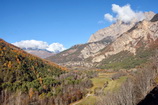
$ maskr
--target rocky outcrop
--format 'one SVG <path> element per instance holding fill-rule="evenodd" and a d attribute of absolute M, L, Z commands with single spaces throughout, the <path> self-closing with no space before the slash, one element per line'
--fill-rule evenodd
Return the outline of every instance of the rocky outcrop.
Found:
<path fill-rule="evenodd" d="M 113 24 L 109 27 L 102 29 L 91 35 L 91 36 L 88 42 L 94 42 L 99 41 L 109 36 L 110 36 L 114 39 L 115 39 L 120 36 L 120 35 L 128 30 L 132 27 L 133 27 L 135 23 L 127 24 L 125 24 L 120 21 L 117 22 Z"/>
<path fill-rule="evenodd" d="M 117 54 L 118 53 L 122 51 L 128 51 L 134 54 L 135 56 L 138 47 L 140 47 L 139 43 L 141 42 L 142 43 L 141 47 L 142 46 L 148 47 L 149 44 L 157 40 L 158 38 L 158 21 L 154 22 L 152 22 L 144 20 L 144 21 L 141 22 L 135 26 L 130 30 L 126 32 L 119 37 L 109 46 L 111 50 L 106 50 L 105 52 L 105 50 L 96 56 L 94 57 L 92 61 L 94 62 L 98 62 L 97 58 L 98 59 L 99 57 L 99 62 L 106 58 L 107 57 L 111 55 Z"/>
<path fill-rule="evenodd" d="M 93 65 L 92 61 L 91 63 L 91 58 L 92 58 L 97 55 L 98 52 L 103 49 L 112 42 L 111 38 L 109 38 L 111 37 L 107 38 L 101 41 L 89 43 L 84 44 L 76 45 L 67 50 L 55 55 L 55 56 L 48 57 L 47 59 L 57 63 L 61 65 L 68 66 L 80 66 L 84 67 L 84 66 L 88 67 L 92 67 Z"/>
<path fill-rule="evenodd" d="M 90 43 L 87 44 L 87 46 L 85 46 L 81 52 L 81 54 L 83 57 L 85 59 L 89 57 L 94 57 L 100 50 L 104 48 L 113 41 L 112 40 L 111 38 L 106 38 L 106 40 L 105 38 L 103 42 L 103 40 L 101 41 Z"/>
<path fill-rule="evenodd" d="M 125 32 L 132 28 L 136 23 L 136 20 L 133 20 L 131 23 L 127 24 L 120 21 L 118 21 L 110 26 L 111 27 L 107 27 L 96 32 L 97 33 L 92 34 L 88 42 L 94 42 L 99 41 L 109 36 L 113 37 L 115 39 Z M 152 18 L 155 14 L 154 12 L 145 12 L 144 14 L 146 18 L 146 20 L 151 20 Z"/>

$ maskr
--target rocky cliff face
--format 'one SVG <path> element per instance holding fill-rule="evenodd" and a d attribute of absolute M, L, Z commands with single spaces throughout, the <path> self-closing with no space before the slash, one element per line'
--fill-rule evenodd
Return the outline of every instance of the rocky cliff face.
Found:
<path fill-rule="evenodd" d="M 136 24 L 136 20 L 134 20 L 131 22 L 132 23 L 126 24 L 120 21 L 118 21 L 110 26 L 111 27 L 107 27 L 96 32 L 97 33 L 92 34 L 88 42 L 94 42 L 99 41 L 109 36 L 110 36 L 114 39 L 115 39 L 125 32 L 127 31 L 131 28 Z M 155 14 L 156 13 L 150 12 L 145 12 L 144 14 L 146 18 L 146 20 L 151 20 L 152 18 Z"/>
<path fill-rule="evenodd" d="M 97 32 L 98 33 L 103 32 L 104 34 L 105 35 L 97 34 L 96 34 L 92 36 L 96 36 L 97 40 L 90 40 L 89 43 L 78 45 L 76 45 L 69 49 L 54 56 L 52 56 L 48 58 L 47 59 L 55 62 L 62 65 L 70 67 L 74 66 L 91 67 L 95 66 L 100 63 L 105 59 L 110 56 L 117 54 L 123 51 L 127 51 L 133 54 L 134 55 L 136 55 L 137 51 L 137 49 L 143 46 L 145 48 L 150 47 L 148 46 L 152 43 L 158 43 L 158 22 L 156 17 L 154 17 L 154 21 L 149 21 L 148 19 L 150 18 L 151 20 L 151 14 L 154 14 L 151 12 L 147 13 L 145 13 L 149 15 L 147 19 L 134 25 L 133 27 L 132 26 L 132 24 L 124 24 L 120 22 L 116 23 L 105 29 Z M 115 34 L 111 34 L 112 31 Z M 128 27 L 131 27 L 133 28 L 130 28 Z M 103 37 L 99 37 L 101 36 L 103 36 Z"/>
<path fill-rule="evenodd" d="M 91 63 L 91 58 L 92 58 L 97 55 L 98 52 L 103 49 L 112 42 L 111 38 L 109 37 L 101 41 L 89 43 L 77 45 L 74 46 L 69 49 L 64 51 L 60 53 L 55 55 L 55 56 L 48 57 L 47 59 L 57 63 L 61 65 L 68 66 L 68 67 L 77 66 L 88 67 L 92 67 L 93 65 L 92 61 Z"/>
<path fill-rule="evenodd" d="M 158 21 L 154 22 L 152 22 L 144 20 L 144 21 L 141 22 L 135 26 L 130 30 L 126 32 L 119 37 L 109 46 L 110 48 L 110 50 L 106 48 L 106 49 L 96 56 L 94 57 L 92 61 L 95 62 L 99 62 L 106 58 L 107 57 L 111 55 L 117 54 L 118 53 L 122 51 L 128 51 L 134 54 L 135 56 L 136 54 L 137 48 L 141 47 L 142 46 L 143 46 L 147 48 L 152 43 L 158 43 L 157 41 L 158 37 Z"/>

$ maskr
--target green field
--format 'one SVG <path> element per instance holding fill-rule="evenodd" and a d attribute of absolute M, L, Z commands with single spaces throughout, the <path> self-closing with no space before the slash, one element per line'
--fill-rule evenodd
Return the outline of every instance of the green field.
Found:
<path fill-rule="evenodd" d="M 90 97 L 86 97 L 80 101 L 76 104 L 71 104 L 74 105 L 95 105 L 96 101 L 96 98 L 98 97 L 94 96 L 88 96 Z"/>
<path fill-rule="evenodd" d="M 122 83 L 126 80 L 127 76 L 123 76 L 118 79 L 114 80 L 111 80 L 111 76 L 115 74 L 116 73 L 100 73 L 97 75 L 99 76 L 91 79 L 93 83 L 94 86 L 88 90 L 90 91 L 86 97 L 85 97 L 81 100 L 70 105 L 95 105 L 95 104 L 97 101 L 98 96 L 95 96 L 94 93 L 94 89 L 98 87 L 103 87 L 104 83 L 108 81 L 109 83 L 107 87 L 105 88 L 104 89 L 105 94 L 107 91 L 118 91 L 116 90 L 120 87 L 121 83 Z"/>

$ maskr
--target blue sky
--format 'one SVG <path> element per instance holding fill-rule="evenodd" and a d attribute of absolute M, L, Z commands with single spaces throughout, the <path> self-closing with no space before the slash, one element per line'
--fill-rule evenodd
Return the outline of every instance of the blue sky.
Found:
<path fill-rule="evenodd" d="M 127 4 L 130 4 L 132 9 L 135 11 L 152 11 L 156 13 L 157 13 L 158 9 L 158 0 L 0 0 L 0 38 L 2 38 L 8 42 L 12 43 L 17 42 L 23 40 L 32 40 L 32 39 L 46 42 L 49 44 L 56 42 L 63 44 L 66 48 L 68 48 L 76 44 L 86 43 L 91 35 L 92 34 L 96 32 L 98 30 L 106 27 L 112 24 L 108 21 L 104 20 L 104 14 L 108 13 L 113 14 L 111 8 L 112 4 L 116 4 L 120 6 L 123 6 Z M 99 21 L 104 21 L 104 24 L 98 24 Z"/>

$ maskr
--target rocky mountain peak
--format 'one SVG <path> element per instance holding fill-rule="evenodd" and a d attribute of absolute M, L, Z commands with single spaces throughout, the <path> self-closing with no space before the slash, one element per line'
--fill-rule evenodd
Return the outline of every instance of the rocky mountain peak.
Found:
<path fill-rule="evenodd" d="M 118 21 L 110 26 L 100 30 L 93 34 L 91 36 L 88 42 L 94 42 L 99 41 L 109 36 L 113 37 L 113 39 L 115 39 L 125 32 L 132 28 L 137 22 L 134 18 L 130 23 L 125 23 L 121 21 L 118 20 Z M 149 11 L 151 12 L 144 12 L 145 20 L 151 20 L 155 14 L 156 13 Z"/>

